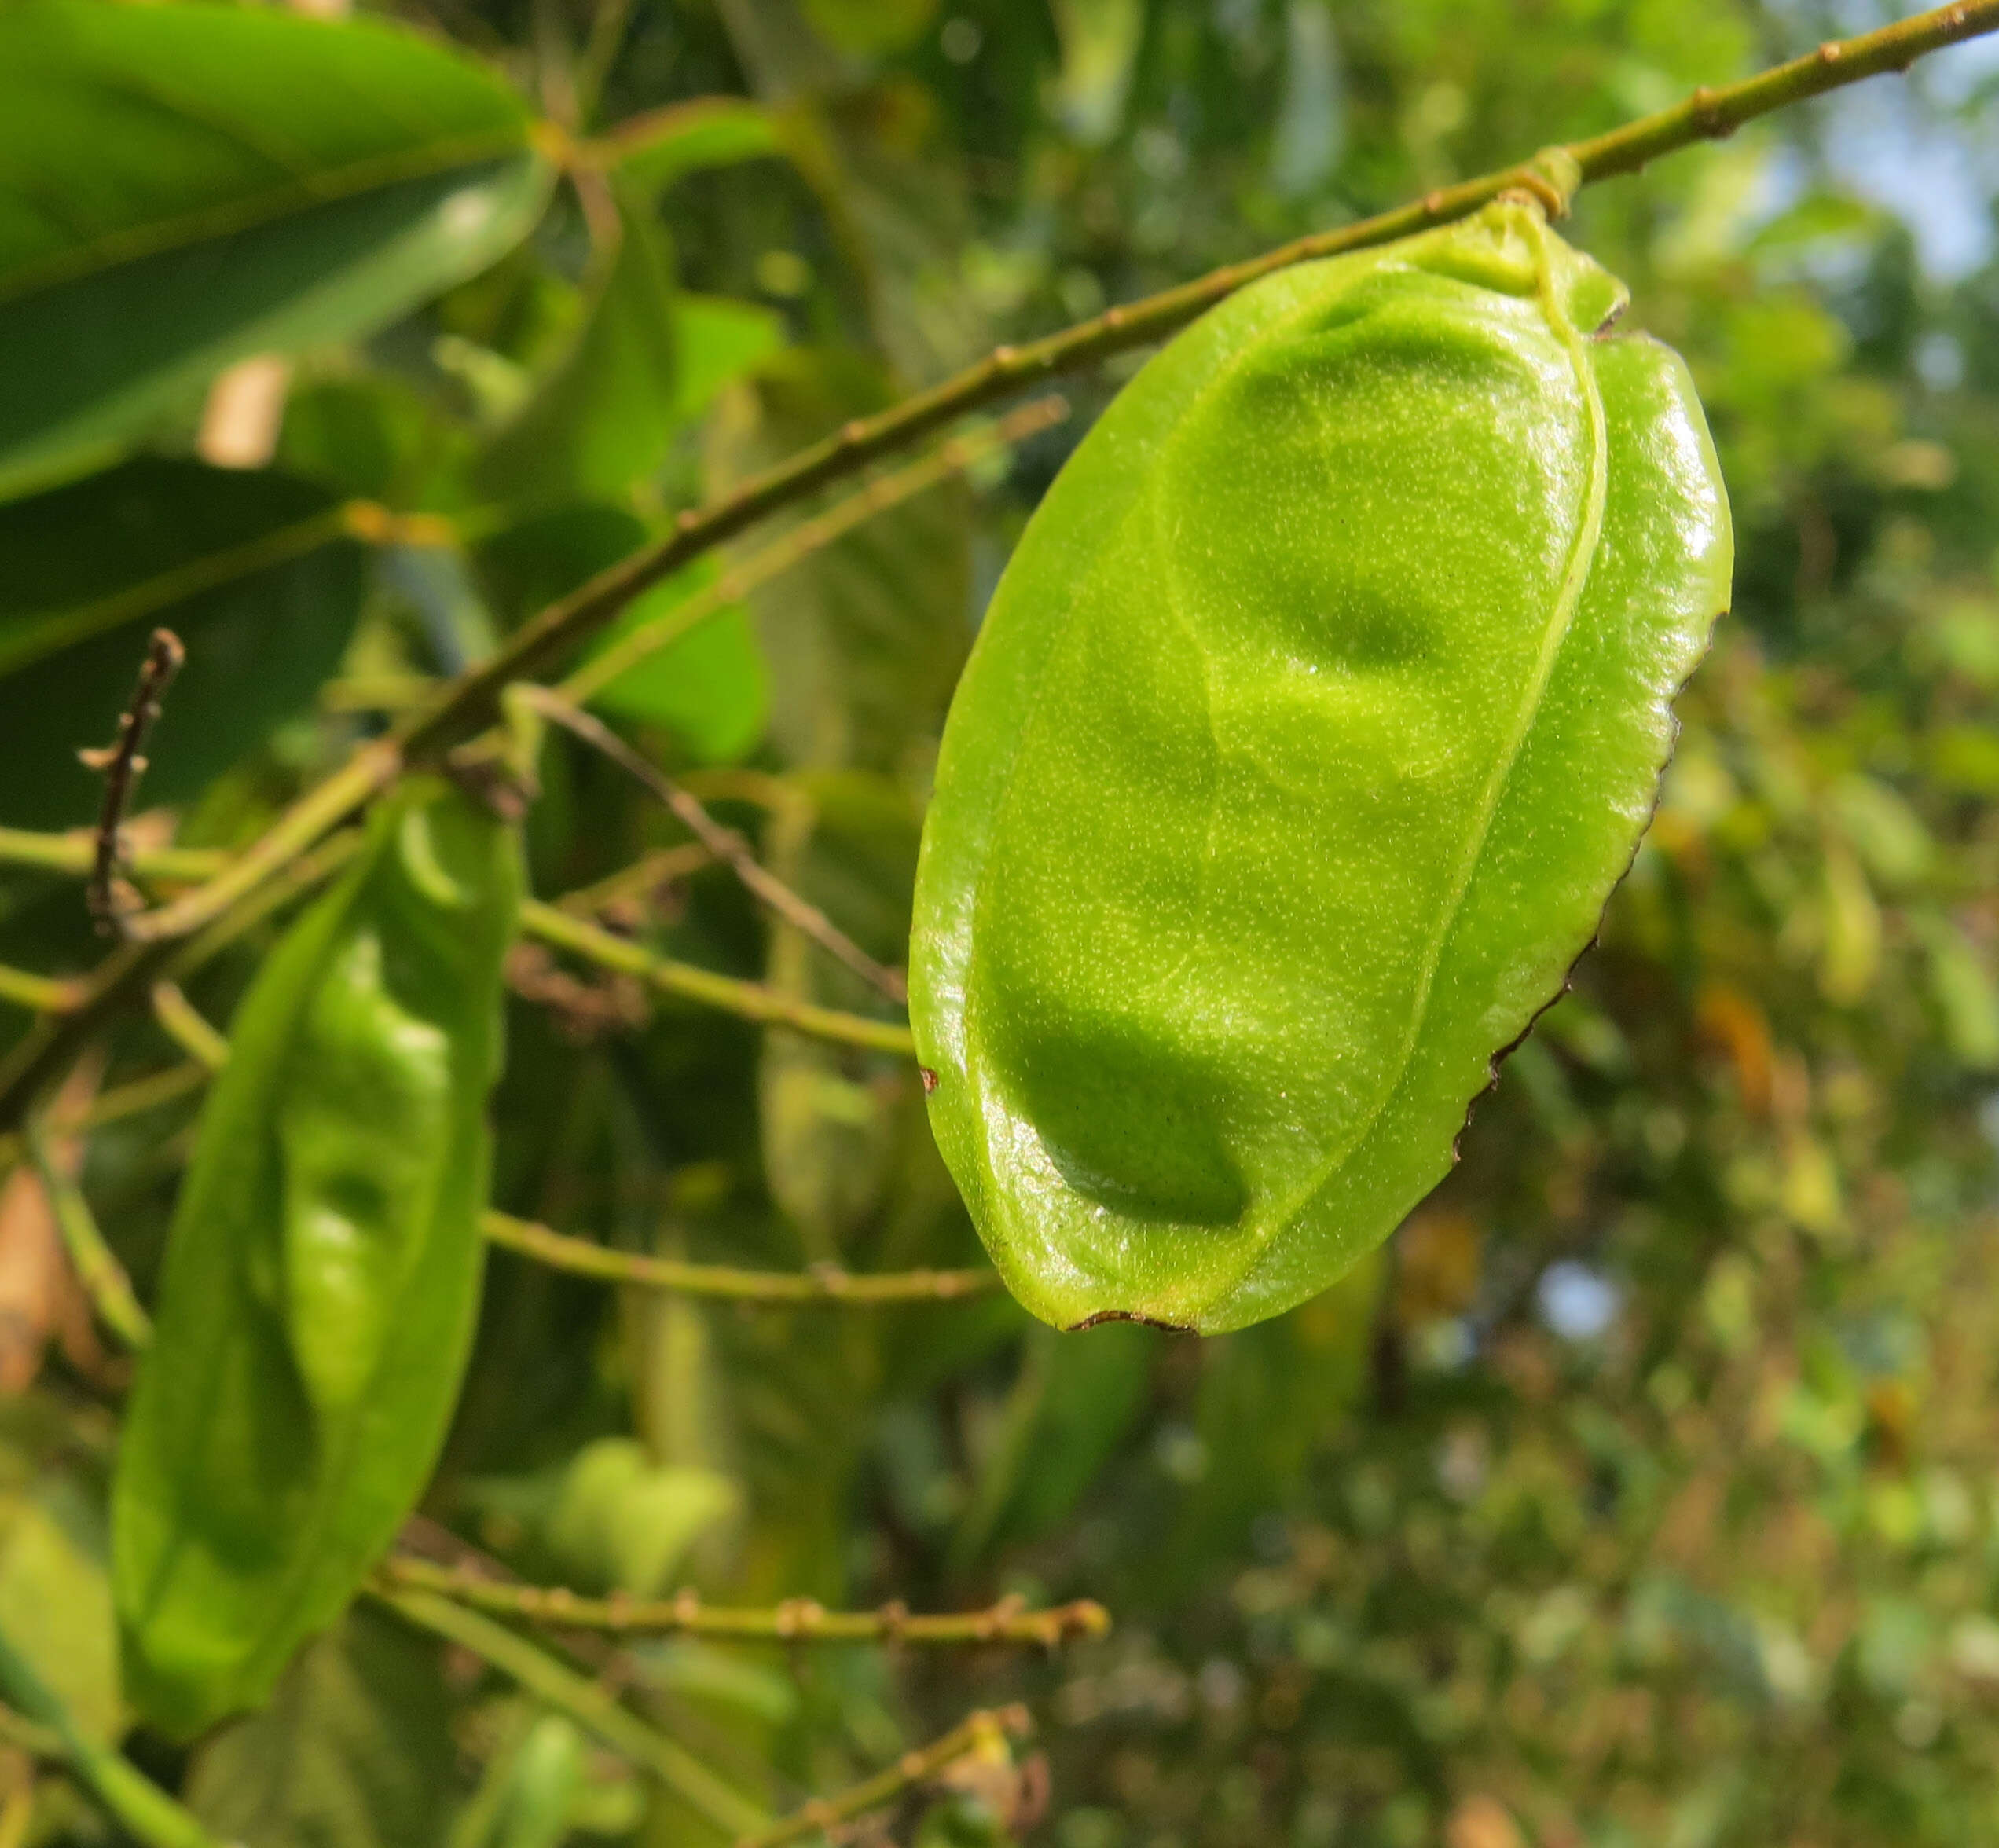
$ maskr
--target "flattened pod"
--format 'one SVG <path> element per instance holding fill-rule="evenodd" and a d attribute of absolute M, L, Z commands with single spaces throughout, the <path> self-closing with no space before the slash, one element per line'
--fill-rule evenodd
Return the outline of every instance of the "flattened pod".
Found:
<path fill-rule="evenodd" d="M 409 1512 L 433 1467 L 452 1413 L 477 1311 L 490 1155 L 485 1102 L 501 1058 L 501 959 L 515 927 L 521 876 L 515 832 L 446 784 L 417 781 L 378 809 L 358 863 L 293 926 L 260 972 L 233 1022 L 230 1060 L 209 1098 L 169 1238 L 153 1342 L 143 1359 L 121 1441 L 113 1490 L 113 1573 L 130 1697 L 150 1721 L 180 1736 L 265 1699 L 295 1648 L 338 1615 Z"/>
<path fill-rule="evenodd" d="M 911 1006 L 937 1138 L 1007 1283 L 1031 1311 L 1062 1326 L 1124 1314 L 1216 1332 L 1266 1318 L 1321 1290 L 1385 1237 L 1448 1167 L 1469 1105 L 1584 950 L 1648 821 L 1674 728 L 1669 706 L 1726 603 L 1733 557 L 1725 492 L 1692 382 L 1678 356 L 1647 338 L 1601 338 L 1623 288 L 1548 231 L 1534 207 L 1502 201 L 1459 226 L 1273 275 L 1225 302 L 1149 363 L 1088 436 L 1030 522 L 995 597 L 947 724 L 917 882 Z"/>

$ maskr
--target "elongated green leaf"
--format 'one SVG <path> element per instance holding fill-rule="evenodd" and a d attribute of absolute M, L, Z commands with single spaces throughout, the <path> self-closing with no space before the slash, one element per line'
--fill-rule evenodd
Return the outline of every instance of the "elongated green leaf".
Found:
<path fill-rule="evenodd" d="M 512 933 L 520 874 L 513 832 L 446 786 L 418 781 L 376 813 L 365 852 L 266 961 L 234 1025 L 230 1061 L 208 1101 L 164 1260 L 154 1342 L 142 1360 L 119 1455 L 113 1498 L 113 1581 L 123 1634 L 128 1693 L 149 1719 L 183 1736 L 265 1697 L 298 1645 L 336 1617 L 416 1500 L 442 1443 L 471 1336 L 483 1258 L 478 1217 L 486 1202 L 490 1152 L 485 1100 L 500 1059 L 500 962 Z"/>
<path fill-rule="evenodd" d="M 782 320 L 770 310 L 726 297 L 682 293 L 676 304 L 679 366 L 676 388 L 676 411 L 682 424 L 691 424 L 706 413 L 718 393 L 727 385 L 754 369 L 783 345 Z"/>
<path fill-rule="evenodd" d="M 1381 1241 L 1447 1168 L 1469 1105 L 1582 953 L 1648 820 L 1672 733 L 1669 700 L 1698 657 L 1729 588 L 1726 502 L 1697 402 L 1678 358 L 1645 339 L 1590 339 L 1621 300 L 1619 286 L 1517 206 L 1500 204 L 1458 228 L 1275 276 L 1223 305 L 1147 366 L 1080 448 L 1031 523 L 996 597 L 947 728 L 918 885 L 911 1007 L 938 1139 L 1008 1284 L 1036 1313 L 1065 1326 L 1124 1314 L 1213 1331 L 1254 1322 L 1318 1292 Z"/>
<path fill-rule="evenodd" d="M 17 0 L 0 12 L 0 349 L 34 362 L 12 365 L 0 405 L 0 482 L 58 465 L 79 449 L 121 440 L 233 358 L 365 334 L 491 260 L 523 236 L 541 208 L 548 172 L 529 145 L 530 116 L 504 85 L 463 57 L 379 22 L 310 20 L 281 10 L 188 5 L 108 6 L 98 0 Z"/>
<path fill-rule="evenodd" d="M 481 461 L 475 477 L 486 493 L 507 500 L 533 503 L 612 499 L 656 470 L 666 457 L 677 426 L 677 321 L 670 251 L 649 210 L 626 211 L 618 250 L 589 306 L 573 346 L 551 376 L 497 436 Z"/>
<path fill-rule="evenodd" d="M 194 1812 L 228 1840 L 262 1848 L 413 1848 L 440 1841 L 456 1758 L 437 1647 L 390 1618 L 362 1606 L 300 1655 L 282 1678 L 268 1707 L 220 1731 L 202 1747 L 189 1778 L 185 1799 Z"/>
<path fill-rule="evenodd" d="M 150 627 L 164 623 L 187 644 L 188 658 L 150 742 L 142 794 L 147 801 L 183 802 L 304 706 L 337 662 L 356 622 L 365 578 L 365 550 L 343 533 L 338 502 L 325 490 L 279 473 L 214 470 L 194 463 L 145 459 L 0 509 L 0 820 L 31 827 L 81 824 L 95 817 L 102 780 L 77 761 L 78 749 L 106 745 L 131 694 Z"/>

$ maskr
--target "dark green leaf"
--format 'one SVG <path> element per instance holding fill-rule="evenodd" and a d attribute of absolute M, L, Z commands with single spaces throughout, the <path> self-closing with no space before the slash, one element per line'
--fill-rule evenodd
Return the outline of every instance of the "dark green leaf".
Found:
<path fill-rule="evenodd" d="M 964 1520 L 952 1542 L 952 1557 L 959 1568 L 970 1566 L 997 1542 L 1030 1540 L 1044 1534 L 1068 1516 L 1140 1411 L 1161 1337 L 1156 1330 L 1131 1324 L 1113 1324 L 1073 1334 L 1033 1327 L 1028 1335 L 1020 1370 Z"/>
<path fill-rule="evenodd" d="M 185 802 L 303 707 L 338 662 L 355 624 L 365 580 L 365 550 L 344 534 L 338 504 L 325 490 L 281 474 L 218 470 L 189 462 L 145 459 L 0 509 L 0 554 L 9 561 L 0 595 L 0 816 L 12 824 L 46 827 L 90 822 L 101 799 L 101 779 L 77 762 L 77 750 L 106 745 L 131 695 L 150 627 L 165 624 L 182 636 L 189 654 L 149 744 L 142 797 L 149 802 Z"/>
<path fill-rule="evenodd" d="M 485 492 L 497 500 L 528 504 L 612 499 L 656 471 L 666 456 L 678 421 L 677 320 L 671 258 L 665 239 L 647 210 L 625 211 L 617 251 L 588 305 L 574 343 L 552 374 L 493 440 L 478 465 L 475 478 Z"/>
<path fill-rule="evenodd" d="M 234 358 L 364 335 L 491 260 L 522 236 L 541 209 L 548 171 L 530 148 L 529 114 L 504 86 L 468 59 L 380 21 L 319 22 L 280 10 L 187 5 L 109 6 L 97 0 L 16 0 L 0 13 L 0 348 L 35 362 L 13 367 L 0 412 L 0 482 L 53 468 L 78 451 L 123 439 Z"/>

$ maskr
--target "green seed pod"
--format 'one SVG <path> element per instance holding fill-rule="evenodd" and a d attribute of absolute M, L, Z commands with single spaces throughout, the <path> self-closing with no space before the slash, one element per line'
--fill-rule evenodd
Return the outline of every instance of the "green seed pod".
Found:
<path fill-rule="evenodd" d="M 1065 1327 L 1122 1315 L 1216 1332 L 1266 1318 L 1321 1290 L 1383 1238 L 1449 1167 L 1469 1102 L 1564 982 L 1648 823 L 1674 728 L 1669 706 L 1726 603 L 1733 555 L 1724 489 L 1690 378 L 1665 346 L 1598 332 L 1626 299 L 1621 285 L 1509 200 L 1454 227 L 1275 274 L 1229 299 L 1151 360 L 1084 441 L 1029 524 L 996 595 L 947 724 L 918 874 L 911 1007 L 937 1139 L 1006 1282 L 1034 1313 Z"/>
<path fill-rule="evenodd" d="M 264 1698 L 296 1647 L 336 1617 L 409 1511 L 434 1465 L 451 1415 L 476 1315 L 490 1150 L 484 1106 L 501 1056 L 501 958 L 513 933 L 521 878 L 515 831 L 445 784 L 413 783 L 376 813 L 360 859 L 301 918 L 264 965 L 235 1021 L 230 1059 L 208 1101 L 171 1231 L 161 1280 L 154 1340 L 141 1366 L 119 1454 L 113 1494 L 113 1572 L 130 1699 L 153 1723 L 182 1736 Z"/>

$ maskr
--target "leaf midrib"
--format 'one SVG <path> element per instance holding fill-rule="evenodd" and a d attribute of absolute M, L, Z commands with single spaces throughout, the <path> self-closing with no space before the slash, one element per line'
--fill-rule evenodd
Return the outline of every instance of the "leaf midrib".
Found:
<path fill-rule="evenodd" d="M 208 207 L 96 236 L 68 251 L 24 265 L 0 280 L 0 310 L 42 292 L 140 260 L 252 229 L 292 213 L 531 149 L 531 125 L 526 119 L 508 127 L 377 156 Z"/>
<path fill-rule="evenodd" d="M 1310 1178 L 1253 1228 L 1250 1256 L 1220 1289 L 1208 1292 L 1208 1304 L 1240 1289 L 1259 1267 L 1275 1236 L 1309 1204 L 1371 1134 L 1407 1083 L 1427 1018 L 1436 973 L 1480 861 L 1511 776 L 1542 708 L 1555 667 L 1582 600 L 1600 538 L 1607 495 L 1607 422 L 1597 383 L 1580 334 L 1555 297 L 1545 227 L 1536 222 L 1537 289 L 1544 320 L 1568 355 L 1588 417 L 1593 452 L 1575 536 L 1535 666 L 1506 747 L 1488 779 L 1476 825 L 1469 835 L 1451 896 L 1425 951 L 1416 999 L 1395 1078 L 1383 1088 L 1378 1103 L 1338 1150 L 1316 1166 Z"/>

